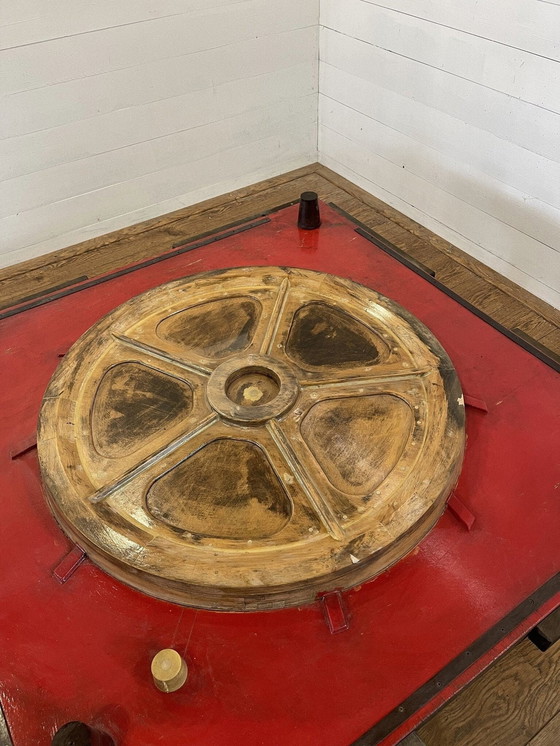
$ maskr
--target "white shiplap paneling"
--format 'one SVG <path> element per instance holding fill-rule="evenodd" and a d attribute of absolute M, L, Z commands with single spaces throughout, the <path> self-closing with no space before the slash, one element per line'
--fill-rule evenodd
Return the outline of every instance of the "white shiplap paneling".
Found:
<path fill-rule="evenodd" d="M 560 8 L 533 0 L 468 0 L 460 4 L 431 0 L 321 0 L 319 139 L 320 160 L 549 302 L 560 306 L 560 60 L 559 50 Z"/>
<path fill-rule="evenodd" d="M 317 52 L 320 3 L 319 159 L 546 300 L 560 305 L 560 5 L 538 0 L 338 0 L 140 0 L 86 2 L 82 0 L 6 0 L 0 19 L 0 85 L 4 96 L 0 124 L 0 229 L 2 237 L 0 264 L 8 264 L 137 222 L 310 162 L 317 156 Z"/>
<path fill-rule="evenodd" d="M 240 3 L 245 0 L 122 0 L 117 3 L 113 0 L 97 0 L 93 3 L 89 3 L 71 0 L 19 0 L 19 2 L 3 3 L 2 14 L 0 18 L 0 50 L 107 29 L 160 18 L 176 16 L 195 10 L 201 10 Z"/>
<path fill-rule="evenodd" d="M 72 197 L 81 191 L 85 166 L 88 170 L 88 186 L 91 191 L 153 171 L 162 170 L 190 155 L 190 143 L 194 135 L 198 135 L 197 157 L 204 142 L 205 132 L 209 135 L 213 131 L 204 129 L 214 123 L 245 116 L 278 103 L 287 111 L 291 103 L 314 96 L 305 64 L 242 80 L 189 94 L 87 120 L 71 127 L 56 128 L 36 134 L 44 137 L 26 137 L 35 141 L 35 163 L 45 162 L 45 167 L 38 171 L 7 179 L 0 184 L 0 218 L 15 213 L 25 200 L 27 210 Z M 54 166 L 47 165 L 55 156 L 59 156 Z M 106 121 L 106 125 L 98 135 L 96 129 Z M 214 148 L 216 143 L 209 140 L 208 145 Z"/>
<path fill-rule="evenodd" d="M 281 14 L 272 0 L 248 0 L 217 5 L 211 0 L 204 9 L 189 10 L 172 16 L 156 17 L 150 20 L 129 23 L 79 34 L 53 38 L 39 43 L 27 44 L 3 50 L 2 61 L 3 77 L 2 92 L 11 93 L 96 75 L 109 71 L 134 67 L 141 63 L 153 62 L 226 46 L 235 42 L 316 24 L 316 3 L 293 0 L 283 0 Z M 177 68 L 175 74 L 188 74 L 188 70 Z M 79 0 L 78 7 L 85 3 Z"/>
<path fill-rule="evenodd" d="M 316 30 L 313 26 L 232 43 L 224 47 L 185 54 L 181 56 L 152 62 L 142 62 L 137 66 L 108 72 L 7 95 L 4 100 L 3 115 L 0 119 L 0 136 L 6 138 L 43 131 L 120 111 L 202 90 L 211 90 L 227 82 L 254 77 L 305 62 L 309 65 L 306 76 L 309 83 L 314 83 L 316 56 Z"/>
<path fill-rule="evenodd" d="M 439 0 L 364 0 L 364 2 L 386 9 L 396 11 L 420 20 L 428 21 L 488 40 L 497 41 L 508 46 L 533 53 L 539 56 L 560 60 L 560 38 L 558 32 L 558 14 L 548 3 L 531 0 L 516 2 L 509 0 L 495 0 L 489 2 L 478 0 L 463 0 L 459 2 L 443 2 Z"/>
<path fill-rule="evenodd" d="M 230 179 L 235 179 L 235 186 L 252 183 L 253 177 L 265 163 L 274 174 L 300 166 L 302 148 L 313 159 L 315 145 L 316 100 L 313 94 L 294 101 L 257 109 L 199 128 L 194 128 L 159 143 L 143 143 L 141 147 L 142 160 L 122 149 L 125 162 L 121 165 L 127 178 L 115 176 L 110 183 L 85 192 L 76 192 L 58 201 L 48 202 L 29 210 L 0 219 L 0 233 L 17 257 L 24 255 L 24 249 L 33 244 L 34 236 L 41 236 L 41 244 L 57 237 L 60 225 L 65 225 L 65 232 L 76 236 L 83 225 L 85 238 L 99 234 L 94 216 L 101 215 L 105 225 L 103 232 L 134 223 L 192 203 L 199 200 L 229 190 Z M 132 217 L 123 222 L 114 222 L 124 213 Z M 113 161 L 118 153 L 113 153 L 108 166 Z"/>
<path fill-rule="evenodd" d="M 0 264 L 6 265 L 167 212 L 316 160 L 318 0 L 283 0 L 282 14 L 273 0 L 124 0 L 117 4 L 104 0 L 98 3 L 9 0 L 4 4 L 0 29 L 0 67 L 3 98 L 0 131 L 0 158 L 3 181 L 0 185 Z"/>
<path fill-rule="evenodd" d="M 323 25 L 355 39 L 360 39 L 375 47 L 415 60 L 424 65 L 445 71 L 452 75 L 474 81 L 478 84 L 560 113 L 560 100 L 558 94 L 560 83 L 560 67 L 556 61 L 495 41 L 463 32 L 454 28 L 437 24 L 361 0 L 322 0 L 321 15 Z M 519 3 L 531 3 L 536 4 L 536 0 L 511 0 L 512 4 Z M 480 4 L 489 3 L 494 0 L 480 0 Z M 512 23 L 508 17 L 504 22 Z"/>

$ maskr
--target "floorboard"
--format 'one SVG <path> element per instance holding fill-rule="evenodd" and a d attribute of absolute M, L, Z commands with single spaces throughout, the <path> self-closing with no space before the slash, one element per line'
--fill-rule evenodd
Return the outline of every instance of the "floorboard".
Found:
<path fill-rule="evenodd" d="M 557 713 L 531 740 L 527 746 L 557 746 L 560 742 L 560 713 Z"/>
<path fill-rule="evenodd" d="M 556 746 L 560 741 L 549 740 L 544 727 L 560 711 L 560 646 L 555 646 L 545 653 L 540 652 L 532 643 L 525 639 L 500 659 L 481 676 L 463 690 L 417 732 L 427 746 L 524 746 L 532 741 L 539 732 L 543 732 L 542 741 L 537 746 Z"/>

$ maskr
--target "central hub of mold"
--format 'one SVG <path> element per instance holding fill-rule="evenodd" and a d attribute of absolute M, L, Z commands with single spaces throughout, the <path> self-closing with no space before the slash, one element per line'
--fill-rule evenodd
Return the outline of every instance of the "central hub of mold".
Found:
<path fill-rule="evenodd" d="M 281 386 L 280 378 L 271 370 L 260 366 L 245 367 L 234 373 L 227 379 L 225 389 L 227 397 L 237 405 L 253 407 L 267 404 L 278 396 Z"/>
<path fill-rule="evenodd" d="M 207 393 L 209 403 L 216 412 L 226 419 L 241 423 L 252 424 L 261 424 L 272 418 L 283 415 L 292 407 L 299 393 L 299 387 L 290 365 L 263 355 L 247 355 L 229 359 L 215 369 L 208 382 Z"/>

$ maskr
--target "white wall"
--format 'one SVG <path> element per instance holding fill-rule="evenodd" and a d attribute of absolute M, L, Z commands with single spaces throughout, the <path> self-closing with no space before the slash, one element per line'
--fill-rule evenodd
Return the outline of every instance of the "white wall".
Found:
<path fill-rule="evenodd" d="M 150 0 L 4 0 L 0 17 L 0 68 L 4 95 L 0 125 L 0 267 L 108 232 L 309 163 L 317 158 L 317 38 L 320 1 L 319 159 L 324 163 L 549 302 L 560 305 L 560 0 Z"/>
<path fill-rule="evenodd" d="M 0 125 L 0 237 L 0 265 L 12 264 L 316 161 L 318 0 L 169 0 L 4 0 L 0 17 L 0 66 L 3 98 Z"/>
<path fill-rule="evenodd" d="M 547 301 L 560 307 L 560 0 L 321 0 L 319 145 L 320 161 Z"/>

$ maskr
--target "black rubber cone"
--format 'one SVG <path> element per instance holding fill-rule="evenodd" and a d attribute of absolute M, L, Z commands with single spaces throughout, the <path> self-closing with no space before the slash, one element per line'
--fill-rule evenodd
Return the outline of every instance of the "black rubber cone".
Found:
<path fill-rule="evenodd" d="M 310 191 L 301 193 L 298 218 L 298 228 L 306 230 L 313 230 L 318 228 L 321 224 L 318 197 L 317 193 Z"/>
<path fill-rule="evenodd" d="M 114 746 L 114 741 L 108 734 L 91 728 L 83 722 L 73 721 L 65 724 L 56 732 L 51 742 L 51 746 Z"/>

